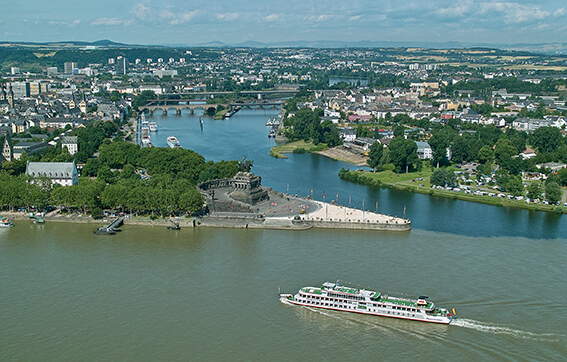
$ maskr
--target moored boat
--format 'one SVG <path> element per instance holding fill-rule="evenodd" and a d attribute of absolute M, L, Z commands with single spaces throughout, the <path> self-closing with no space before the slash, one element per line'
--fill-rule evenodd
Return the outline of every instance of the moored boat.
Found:
<path fill-rule="evenodd" d="M 112 235 L 116 234 L 116 230 L 113 228 L 105 227 L 101 227 L 93 231 L 94 234 L 101 235 Z"/>
<path fill-rule="evenodd" d="M 172 136 L 167 137 L 167 145 L 171 148 L 181 148 L 181 145 L 176 137 L 172 135 Z"/>
<path fill-rule="evenodd" d="M 1 221 L 0 222 L 0 228 L 9 228 L 14 227 L 14 224 L 12 224 L 10 219 L 3 217 L 0 216 Z"/>
<path fill-rule="evenodd" d="M 149 122 L 149 126 L 148 124 L 149 130 L 151 132 L 156 132 L 158 131 L 158 127 L 156 122 Z"/>
<path fill-rule="evenodd" d="M 280 301 L 286 304 L 290 304 L 342 311 L 411 320 L 443 324 L 449 324 L 454 317 L 447 309 L 439 308 L 425 296 L 421 296 L 415 299 L 388 295 L 375 291 L 339 285 L 338 281 L 334 283 L 326 282 L 320 287 L 303 287 L 295 294 L 280 294 Z"/>

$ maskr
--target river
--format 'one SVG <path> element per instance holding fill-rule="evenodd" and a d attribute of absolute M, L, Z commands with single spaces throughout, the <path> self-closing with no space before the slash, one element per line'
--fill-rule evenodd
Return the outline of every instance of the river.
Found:
<path fill-rule="evenodd" d="M 410 233 L 328 230 L 296 231 L 200 228 L 169 231 L 164 228 L 126 225 L 117 236 L 94 236 L 93 225 L 15 221 L 16 228 L 0 230 L 0 360 L 287 360 L 299 358 L 309 360 L 561 360 L 567 358 L 566 307 L 567 244 L 565 219 L 555 214 L 529 212 L 350 184 L 338 179 L 338 169 L 351 166 L 316 155 L 292 155 L 286 160 L 273 159 L 267 154 L 274 141 L 268 138 L 264 122 L 276 111 L 244 110 L 229 120 L 217 121 L 203 117 L 203 133 L 196 116 L 155 117 L 160 131 L 151 138 L 154 145 L 165 146 L 166 137 L 174 133 L 184 147 L 193 149 L 211 160 L 248 158 L 254 160 L 253 171 L 263 177 L 263 184 L 281 191 L 313 196 L 318 199 L 337 199 L 343 204 L 373 209 L 401 216 L 404 207 L 414 226 Z M 427 295 L 440 306 L 457 309 L 457 319 L 448 326 L 319 310 L 280 304 L 277 292 L 296 292 L 301 286 L 315 286 L 338 278 L 385 291 Z"/>

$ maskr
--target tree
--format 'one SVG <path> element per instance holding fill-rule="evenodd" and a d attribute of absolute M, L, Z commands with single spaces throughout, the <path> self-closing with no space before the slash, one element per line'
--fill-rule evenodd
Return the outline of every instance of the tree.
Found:
<path fill-rule="evenodd" d="M 432 137 L 428 140 L 428 142 L 432 149 L 433 155 L 433 162 L 439 166 L 446 163 L 447 159 L 447 149 L 450 145 L 450 135 L 448 131 L 440 131 L 435 133 L 434 133 Z"/>
<path fill-rule="evenodd" d="M 524 189 L 522 181 L 521 176 L 517 175 L 512 175 L 509 180 L 507 184 L 507 188 L 510 193 L 515 196 L 520 196 L 524 194 Z"/>
<path fill-rule="evenodd" d="M 390 143 L 388 148 L 390 152 L 389 154 L 391 161 L 394 165 L 396 169 L 396 172 L 409 171 L 409 168 L 413 168 L 413 165 L 417 163 L 419 159 L 417 155 L 417 146 L 415 142 L 411 140 L 407 140 L 402 137 L 395 137 Z"/>
<path fill-rule="evenodd" d="M 507 161 L 512 158 L 512 156 L 519 154 L 517 150 L 507 138 L 500 138 L 495 145 L 494 152 L 494 156 L 499 163 L 500 164 Z"/>
<path fill-rule="evenodd" d="M 149 99 L 156 99 L 156 95 L 153 91 L 145 90 L 146 91 L 142 91 L 142 93 L 135 97 L 133 101 L 132 100 L 132 105 L 136 110 L 140 107 L 146 105 Z"/>
<path fill-rule="evenodd" d="M 394 137 L 396 137 L 403 136 L 404 134 L 405 127 L 398 125 L 394 127 L 393 130 Z"/>
<path fill-rule="evenodd" d="M 557 172 L 557 176 L 559 181 L 562 186 L 567 186 L 567 168 L 562 168 Z"/>
<path fill-rule="evenodd" d="M 540 199 L 543 192 L 543 190 L 540 182 L 533 182 L 528 185 L 527 192 L 527 197 L 533 200 Z"/>
<path fill-rule="evenodd" d="M 441 169 L 436 169 L 430 177 L 430 181 L 432 185 L 439 186 L 445 186 L 446 184 L 446 178 L 447 171 L 443 168 L 439 168 Z"/>
<path fill-rule="evenodd" d="M 464 139 L 463 137 L 456 137 L 451 147 L 452 153 L 452 161 L 456 163 L 460 163 L 464 161 L 468 160 L 469 149 L 467 143 Z"/>
<path fill-rule="evenodd" d="M 380 165 L 380 161 L 381 161 L 384 154 L 384 145 L 377 141 L 371 145 L 369 152 L 369 158 L 367 162 L 369 166 L 375 170 Z"/>
<path fill-rule="evenodd" d="M 532 145 L 542 152 L 547 153 L 555 151 L 562 143 L 563 139 L 561 132 L 558 128 L 554 127 L 540 127 L 533 132 L 531 136 L 531 141 Z"/>
<path fill-rule="evenodd" d="M 457 180 L 456 176 L 454 172 L 451 172 L 444 168 L 441 168 L 434 171 L 430 178 L 431 185 L 442 186 L 448 185 L 452 186 L 457 185 Z"/>
<path fill-rule="evenodd" d="M 558 183 L 554 182 L 548 182 L 550 183 L 546 183 L 545 188 L 546 197 L 548 201 L 552 204 L 556 204 L 557 203 L 561 200 L 562 196 L 562 191 Z"/>
<path fill-rule="evenodd" d="M 489 146 L 485 145 L 479 150 L 478 154 L 478 158 L 481 163 L 486 164 L 492 163 L 491 162 L 494 157 L 494 154 Z"/>

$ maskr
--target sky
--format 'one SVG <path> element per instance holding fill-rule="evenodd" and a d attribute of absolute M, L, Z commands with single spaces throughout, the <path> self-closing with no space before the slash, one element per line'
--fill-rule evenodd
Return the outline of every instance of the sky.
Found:
<path fill-rule="evenodd" d="M 383 41 L 406 42 L 410 45 L 422 42 L 451 42 L 499 44 L 567 42 L 567 0 L 513 0 L 509 1 L 439 0 L 341 0 L 91 0 L 3 0 L 0 6 L 0 40 L 17 42 L 94 41 L 106 39 L 120 43 L 150 45 L 196 45 L 216 41 L 233 44 L 249 41 L 272 43 L 288 41 Z"/>

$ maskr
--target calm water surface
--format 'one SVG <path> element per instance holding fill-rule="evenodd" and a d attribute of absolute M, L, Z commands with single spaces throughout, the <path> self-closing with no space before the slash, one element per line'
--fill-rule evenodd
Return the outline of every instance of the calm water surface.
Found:
<path fill-rule="evenodd" d="M 563 360 L 567 358 L 566 305 L 567 246 L 565 219 L 554 214 L 534 213 L 348 184 L 338 179 L 338 170 L 349 165 L 313 155 L 292 155 L 286 160 L 275 160 L 266 155 L 274 141 L 268 139 L 264 122 L 274 111 L 244 111 L 228 121 L 215 121 L 204 118 L 204 131 L 200 131 L 197 117 L 156 117 L 160 130 L 151 141 L 159 146 L 171 134 L 175 134 L 183 145 L 213 160 L 241 158 L 244 153 L 254 161 L 254 171 L 263 177 L 263 184 L 281 191 L 310 195 L 322 200 L 322 192 L 343 204 L 374 209 L 376 201 L 381 212 L 401 215 L 404 207 L 415 228 L 406 233 L 328 230 L 292 231 L 200 228 L 171 231 L 167 229 L 125 225 L 123 232 L 111 237 L 91 234 L 96 225 L 49 223 L 40 226 L 20 220 L 13 229 L 0 229 L 0 360 L 287 360 L 300 358 L 306 360 Z M 338 278 L 385 291 L 428 295 L 441 307 L 457 308 L 458 320 L 447 326 L 282 305 L 278 300 L 278 287 L 284 292 L 296 292 L 301 286 L 316 286 Z"/>

